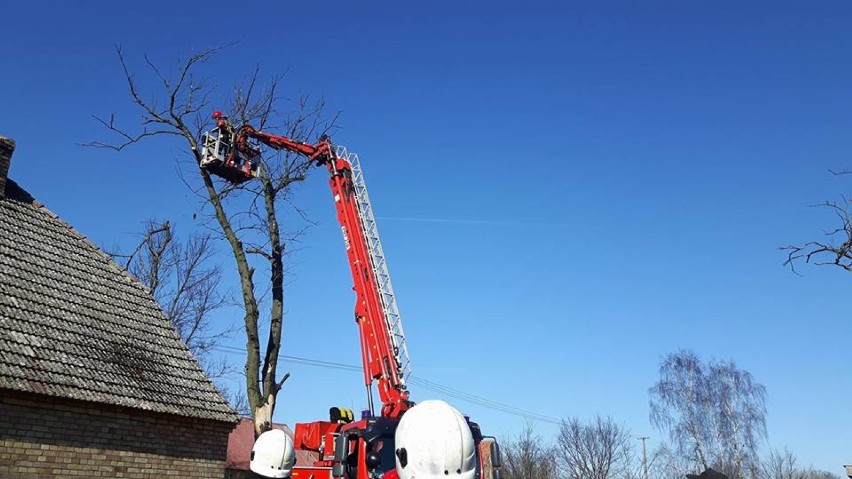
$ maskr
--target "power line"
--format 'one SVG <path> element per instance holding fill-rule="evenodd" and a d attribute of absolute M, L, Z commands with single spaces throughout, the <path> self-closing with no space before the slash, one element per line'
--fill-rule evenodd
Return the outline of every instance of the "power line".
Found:
<path fill-rule="evenodd" d="M 536 421 L 559 425 L 562 421 L 557 418 L 537 413 L 488 399 L 412 375 L 409 379 L 410 383 L 424 389 L 436 392 L 490 409 Z M 362 368 L 354 365 L 289 355 L 279 355 L 279 361 L 324 368 L 360 372 Z M 245 350 L 237 347 L 218 345 L 213 348 L 223 352 L 245 354 Z"/>
<path fill-rule="evenodd" d="M 542 422 L 554 424 L 559 424 L 562 422 L 557 418 L 551 417 L 484 398 L 456 389 L 433 382 L 416 376 L 411 376 L 412 383 L 429 390 L 443 393 L 456 398 L 488 408 Z"/>

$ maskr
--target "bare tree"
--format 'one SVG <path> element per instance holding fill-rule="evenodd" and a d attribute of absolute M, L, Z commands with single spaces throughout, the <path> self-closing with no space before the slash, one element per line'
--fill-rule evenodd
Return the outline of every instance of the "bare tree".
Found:
<path fill-rule="evenodd" d="M 161 222 L 151 219 L 145 223 L 145 232 L 136 247 L 128 253 L 115 248 L 108 253 L 129 272 L 147 286 L 183 340 L 205 371 L 236 410 L 243 415 L 249 414 L 245 395 L 231 389 L 220 380 L 234 369 L 225 359 L 214 355 L 214 348 L 235 332 L 235 326 L 213 327 L 211 314 L 225 305 L 225 297 L 220 293 L 221 269 L 213 260 L 215 250 L 211 235 L 204 233 L 194 233 L 185 241 L 176 237 L 173 225 L 168 221 Z"/>
<path fill-rule="evenodd" d="M 805 471 L 799 469 L 795 455 L 787 448 L 781 451 L 774 450 L 761 462 L 761 479 L 806 479 Z"/>
<path fill-rule="evenodd" d="M 664 443 L 659 445 L 652 453 L 649 461 L 650 477 L 657 479 L 684 479 L 686 473 L 694 470 L 694 466 L 679 455 L 675 451 L 669 444 Z"/>
<path fill-rule="evenodd" d="M 210 234 L 192 234 L 185 243 L 174 236 L 174 226 L 168 221 L 149 220 L 144 227 L 146 231 L 137 247 L 129 253 L 118 251 L 109 253 L 115 260 L 120 261 L 127 270 L 146 285 L 191 351 L 212 377 L 219 377 L 223 371 L 221 366 L 213 362 L 212 349 L 232 331 L 228 328 L 216 329 L 212 327 L 210 315 L 225 304 L 224 296 L 220 293 L 221 268 L 210 260 L 215 252 Z"/>
<path fill-rule="evenodd" d="M 840 201 L 826 201 L 812 206 L 829 209 L 836 221 L 835 226 L 822 232 L 826 240 L 818 241 L 811 241 L 797 245 L 788 245 L 780 248 L 788 253 L 784 264 L 796 272 L 795 265 L 800 262 L 810 263 L 818 265 L 832 265 L 852 272 L 852 210 L 852 201 L 842 195 Z M 851 174 L 847 171 L 831 173 L 837 176 Z"/>
<path fill-rule="evenodd" d="M 811 469 L 807 474 L 806 479 L 841 479 L 841 475 L 827 471 Z"/>
<path fill-rule="evenodd" d="M 502 441 L 503 473 L 505 479 L 554 479 L 558 477 L 553 448 L 545 445 L 541 437 L 536 434 L 532 424 L 527 424 L 525 428 L 514 438 Z"/>
<path fill-rule="evenodd" d="M 562 422 L 557 440 L 556 453 L 562 477 L 566 479 L 628 479 L 636 477 L 636 465 L 634 459 L 633 438 L 628 430 L 608 417 L 597 416 L 588 423 L 583 423 L 577 418 L 571 418 Z"/>
<path fill-rule="evenodd" d="M 305 158 L 288 154 L 268 154 L 261 159 L 260 175 L 255 179 L 236 186 L 213 176 L 201 166 L 200 135 L 211 124 L 206 118 L 212 110 L 210 102 L 216 95 L 210 82 L 196 76 L 196 69 L 209 60 L 219 49 L 205 50 L 178 64 L 173 75 L 167 75 L 147 57 L 143 58 L 150 78 L 157 86 L 153 95 L 142 94 L 142 84 L 131 72 L 122 50 L 116 49 L 125 76 L 130 98 L 142 114 L 140 130 L 132 132 L 117 125 L 113 116 L 96 119 L 118 138 L 118 142 L 93 141 L 88 146 L 121 150 L 145 139 L 177 139 L 186 149 L 192 173 L 183 179 L 198 195 L 213 231 L 227 244 L 234 259 L 239 284 L 247 351 L 245 365 L 246 393 L 257 436 L 270 424 L 278 393 L 290 374 L 279 375 L 277 369 L 280 350 L 284 311 L 285 245 L 301 231 L 285 231 L 281 221 L 294 183 L 304 180 L 311 165 Z M 252 124 L 255 128 L 280 133 L 296 139 L 309 140 L 330 130 L 337 116 L 325 117 L 323 100 L 312 102 L 306 97 L 300 99 L 290 115 L 282 115 L 277 109 L 280 77 L 274 77 L 263 87 L 257 68 L 244 82 L 236 86 L 229 100 L 221 99 L 230 106 L 223 108 L 235 122 Z M 254 276 L 258 268 L 265 272 L 263 279 Z M 261 332 L 265 330 L 265 340 L 261 340 Z"/>
<path fill-rule="evenodd" d="M 700 470 L 712 467 L 735 479 L 753 477 L 757 472 L 758 461 L 757 452 L 760 441 L 766 437 L 765 414 L 765 387 L 755 381 L 749 372 L 738 369 L 732 361 L 713 361 L 705 365 L 693 351 L 682 350 L 666 357 L 660 368 L 660 380 L 650 389 L 651 423 L 660 430 L 668 434 L 671 444 L 672 463 Z"/>
<path fill-rule="evenodd" d="M 774 450 L 761 462 L 760 473 L 760 479 L 841 479 L 838 475 L 830 472 L 817 470 L 811 467 L 805 468 L 799 466 L 798 461 L 795 455 L 791 450 L 785 448 L 782 450 Z"/>

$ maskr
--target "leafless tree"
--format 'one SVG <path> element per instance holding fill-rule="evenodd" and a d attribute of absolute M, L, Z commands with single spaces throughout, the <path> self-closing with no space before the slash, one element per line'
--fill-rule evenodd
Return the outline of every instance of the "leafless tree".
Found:
<path fill-rule="evenodd" d="M 795 455 L 791 450 L 785 448 L 782 450 L 774 450 L 761 462 L 760 473 L 760 479 L 839 479 L 839 476 L 830 472 L 817 470 L 809 467 L 805 468 L 799 466 L 798 461 Z"/>
<path fill-rule="evenodd" d="M 230 331 L 226 329 L 216 329 L 212 327 L 210 315 L 225 304 L 224 296 L 220 293 L 221 268 L 210 260 L 214 253 L 213 243 L 209 234 L 193 234 L 185 243 L 174 236 L 174 226 L 168 221 L 149 220 L 145 226 L 145 232 L 140 242 L 132 252 L 113 251 L 109 254 L 120 263 L 133 275 L 146 285 L 191 351 L 212 377 L 217 377 L 222 369 L 212 362 L 212 350 Z"/>
<path fill-rule="evenodd" d="M 221 268 L 212 260 L 215 252 L 211 235 L 206 233 L 194 233 L 185 241 L 176 237 L 173 225 L 168 221 L 161 222 L 151 219 L 146 222 L 141 240 L 132 251 L 126 252 L 114 248 L 109 254 L 129 272 L 146 285 L 187 346 L 210 377 L 239 413 L 248 414 L 245 395 L 233 392 L 221 379 L 233 370 L 228 362 L 214 354 L 214 348 L 235 332 L 233 325 L 215 327 L 212 323 L 212 313 L 225 305 L 225 297 L 220 293 Z"/>
<path fill-rule="evenodd" d="M 798 466 L 796 457 L 790 450 L 785 448 L 783 451 L 774 450 L 761 462 L 761 479 L 806 479 L 805 471 L 802 471 Z"/>
<path fill-rule="evenodd" d="M 766 437 L 765 408 L 766 388 L 755 381 L 749 372 L 738 369 L 732 361 L 714 361 L 704 364 L 693 351 L 683 350 L 666 356 L 660 368 L 660 380 L 650 389 L 651 423 L 660 430 L 668 434 L 671 444 L 672 463 L 698 470 L 703 470 L 712 467 L 734 479 L 753 477 L 756 473 L 758 464 L 757 451 L 760 441 Z"/>
<path fill-rule="evenodd" d="M 131 100 L 142 114 L 140 130 L 132 131 L 119 126 L 114 117 L 96 119 L 119 139 L 115 142 L 95 141 L 87 145 L 120 151 L 145 139 L 177 140 L 185 148 L 190 166 L 184 180 L 198 195 L 211 230 L 228 245 L 234 259 L 239 282 L 247 351 L 245 365 L 246 393 L 257 436 L 271 423 L 277 395 L 290 373 L 280 375 L 277 370 L 284 315 L 285 246 L 301 231 L 283 228 L 282 219 L 291 198 L 291 185 L 304 180 L 311 165 L 306 159 L 295 155 L 277 153 L 267 154 L 261 160 L 261 173 L 255 180 L 236 185 L 220 180 L 201 167 L 200 137 L 203 130 L 210 127 L 211 99 L 217 98 L 215 90 L 210 82 L 196 75 L 196 70 L 218 52 L 218 48 L 203 51 L 178 64 L 171 76 L 148 58 L 144 57 L 149 79 L 156 85 L 153 94 L 146 92 L 149 87 L 133 75 L 121 48 L 116 48 Z M 307 141 L 329 131 L 336 121 L 336 115 L 326 116 L 323 102 L 302 97 L 286 116 L 277 110 L 280 100 L 278 92 L 281 77 L 274 77 L 264 86 L 257 69 L 235 88 L 228 99 L 220 99 L 229 106 L 221 108 L 237 124 L 250 123 L 256 128 Z M 254 274 L 259 269 L 265 273 L 261 279 Z"/>
<path fill-rule="evenodd" d="M 811 479 L 810 471 L 800 468 L 795 454 L 787 448 L 781 451 L 773 450 L 769 454 L 760 464 L 760 479 Z"/>
<path fill-rule="evenodd" d="M 626 428 L 607 417 L 597 416 L 588 423 L 583 423 L 577 418 L 570 418 L 562 422 L 557 440 L 556 455 L 563 479 L 629 479 L 637 477 L 637 464 L 635 463 L 633 438 Z"/>
<path fill-rule="evenodd" d="M 811 469 L 805 479 L 841 479 L 840 475 L 828 471 Z"/>
<path fill-rule="evenodd" d="M 503 471 L 505 479 L 554 479 L 558 477 L 556 463 L 553 448 L 545 444 L 540 436 L 536 434 L 532 424 L 528 424 L 516 437 L 502 441 Z"/>
<path fill-rule="evenodd" d="M 820 265 L 832 265 L 852 272 L 852 201 L 842 195 L 840 201 L 826 201 L 813 206 L 828 209 L 835 218 L 835 226 L 822 232 L 826 240 L 820 241 L 811 241 L 797 245 L 788 245 L 780 248 L 788 253 L 784 264 L 796 272 L 795 265 L 802 262 Z M 832 172 L 835 176 L 846 175 L 852 173 L 847 171 L 841 172 Z"/>
<path fill-rule="evenodd" d="M 650 477 L 657 479 L 684 479 L 686 473 L 694 470 L 694 466 L 680 456 L 673 450 L 669 444 L 663 443 L 653 450 L 649 461 Z"/>

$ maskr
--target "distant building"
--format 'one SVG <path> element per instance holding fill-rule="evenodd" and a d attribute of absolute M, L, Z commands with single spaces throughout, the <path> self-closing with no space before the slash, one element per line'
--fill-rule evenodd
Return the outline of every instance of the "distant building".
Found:
<path fill-rule="evenodd" d="M 238 419 L 234 412 L 212 384 L 146 288 L 117 265 L 97 247 L 7 177 L 14 143 L 0 136 L 0 477 L 21 479 L 70 477 L 155 478 L 170 476 L 185 478 L 221 478 L 224 474 L 228 436 Z"/>
<path fill-rule="evenodd" d="M 729 479 L 726 475 L 712 469 L 713 468 L 709 468 L 700 474 L 686 474 L 686 479 Z"/>

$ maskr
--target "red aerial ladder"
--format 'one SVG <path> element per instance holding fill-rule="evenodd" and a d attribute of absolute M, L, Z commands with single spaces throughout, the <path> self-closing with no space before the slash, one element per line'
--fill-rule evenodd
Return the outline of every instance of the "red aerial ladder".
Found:
<path fill-rule="evenodd" d="M 327 478 L 370 479 L 394 468 L 394 432 L 399 419 L 411 405 L 405 380 L 411 369 L 401 320 L 358 157 L 334 146 L 325 134 L 314 145 L 259 131 L 248 125 L 235 127 L 218 111 L 213 114 L 217 128 L 204 134 L 200 166 L 234 184 L 252 180 L 260 174 L 260 144 L 276 150 L 283 150 L 300 154 L 313 163 L 327 168 L 330 174 L 329 180 L 346 249 L 356 294 L 355 319 L 359 331 L 364 377 L 369 408 L 357 422 L 351 411 L 331 407 L 329 421 L 296 424 L 294 443 L 297 449 L 312 451 L 319 454 L 319 459 L 311 466 L 297 465 L 292 474 L 293 479 L 316 479 Z M 477 424 L 468 421 L 480 452 L 477 457 L 481 478 L 500 477 L 492 468 L 500 466 L 494 438 L 484 438 Z M 381 403 L 381 416 L 374 414 L 372 386 L 375 381 Z M 486 461 L 485 455 L 494 457 Z"/>

